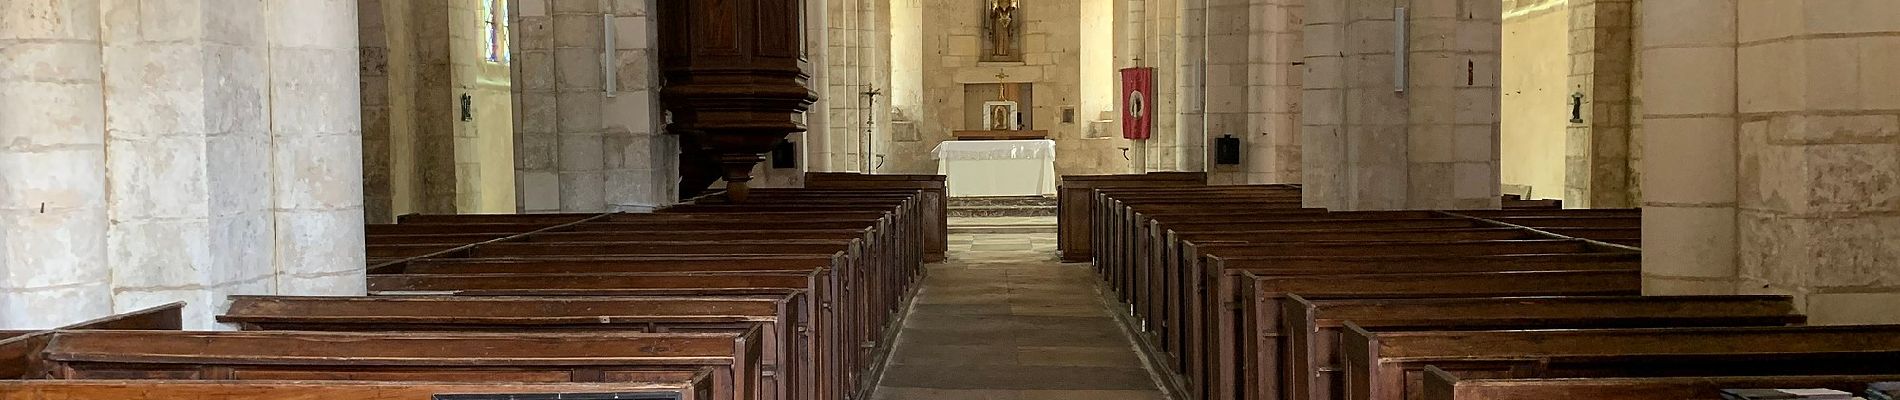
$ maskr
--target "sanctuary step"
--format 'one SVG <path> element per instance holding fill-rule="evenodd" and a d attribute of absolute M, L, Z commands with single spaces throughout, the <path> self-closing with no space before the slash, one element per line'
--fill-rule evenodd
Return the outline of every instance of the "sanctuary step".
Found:
<path fill-rule="evenodd" d="M 952 197 L 948 204 L 948 213 L 950 217 L 1052 217 L 1056 215 L 1056 201 L 1053 197 L 1041 196 L 985 196 L 981 197 Z"/>
<path fill-rule="evenodd" d="M 1056 232 L 1056 218 L 1052 216 L 1034 216 L 1030 217 L 961 217 L 951 218 L 949 222 L 949 232 L 953 234 L 1041 234 L 1045 233 L 1052 234 Z"/>

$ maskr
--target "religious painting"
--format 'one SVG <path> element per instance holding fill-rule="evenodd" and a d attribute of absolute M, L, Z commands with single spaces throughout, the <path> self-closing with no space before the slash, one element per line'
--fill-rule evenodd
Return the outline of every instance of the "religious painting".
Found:
<path fill-rule="evenodd" d="M 1019 62 L 1023 60 L 1021 40 L 1023 20 L 1020 15 L 1018 0 L 972 0 L 983 2 L 984 35 L 980 62 Z"/>
<path fill-rule="evenodd" d="M 1018 104 L 1013 101 L 991 101 L 984 104 L 984 129 L 995 131 L 1012 131 L 1020 129 L 1020 122 L 1018 118 Z"/>

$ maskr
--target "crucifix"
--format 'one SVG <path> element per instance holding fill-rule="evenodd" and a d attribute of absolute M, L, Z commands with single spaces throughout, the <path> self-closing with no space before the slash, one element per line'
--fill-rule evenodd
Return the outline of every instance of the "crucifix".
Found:
<path fill-rule="evenodd" d="M 999 71 L 999 72 L 996 76 L 999 80 L 1006 79 L 1010 76 L 1006 73 L 1008 72 Z"/>

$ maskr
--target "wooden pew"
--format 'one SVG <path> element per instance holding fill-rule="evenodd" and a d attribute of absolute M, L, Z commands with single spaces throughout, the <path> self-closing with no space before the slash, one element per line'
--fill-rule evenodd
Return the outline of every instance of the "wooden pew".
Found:
<path fill-rule="evenodd" d="M 1900 381 L 1900 375 L 1807 375 L 1785 376 L 1688 376 L 1680 377 L 1499 379 L 1461 378 L 1436 367 L 1426 366 L 1423 375 L 1421 400 L 1542 400 L 1564 398 L 1607 400 L 1724 400 L 1719 390 L 1756 388 L 1767 389 L 1817 388 L 1839 390 L 1851 393 L 1863 393 L 1870 383 Z"/>
<path fill-rule="evenodd" d="M 588 273 L 495 273 L 375 275 L 369 277 L 368 287 L 372 294 L 448 294 L 468 296 L 741 296 L 810 292 L 802 314 L 813 316 L 814 351 L 831 361 L 818 374 L 817 390 L 820 398 L 836 398 L 852 390 L 865 366 L 877 356 L 869 349 L 862 349 L 858 344 L 883 342 L 869 339 L 883 328 L 875 325 L 875 314 L 860 310 L 875 309 L 868 297 L 859 295 L 847 285 L 834 286 L 826 267 L 787 265 L 781 269 L 770 266 L 731 264 L 736 271 L 707 271 L 689 266 L 668 272 Z M 668 270 L 660 268 L 643 268 L 612 260 L 574 260 L 581 262 L 596 262 L 606 265 L 627 265 L 626 270 Z"/>
<path fill-rule="evenodd" d="M 1264 399 L 1281 399 L 1285 390 L 1278 379 L 1250 381 L 1249 377 L 1278 376 L 1279 371 L 1267 369 L 1282 364 L 1282 335 L 1256 337 L 1253 333 L 1279 326 L 1286 317 L 1282 312 L 1288 295 L 1298 294 L 1311 299 L 1490 297 L 1559 296 L 1635 296 L 1641 294 L 1641 273 L 1634 270 L 1574 270 L 1468 272 L 1452 273 L 1393 273 L 1350 275 L 1279 275 L 1266 271 L 1243 271 L 1244 280 L 1237 292 L 1250 294 L 1236 301 L 1240 304 L 1213 309 L 1197 328 L 1190 320 L 1189 349 L 1201 349 L 1202 373 L 1189 375 L 1205 377 L 1210 398 L 1241 398 L 1250 391 L 1261 393 Z M 1276 358 L 1265 358 L 1249 361 L 1250 354 Z M 1197 355 L 1190 350 L 1191 361 Z"/>
<path fill-rule="evenodd" d="M 1189 187 L 1206 185 L 1206 174 L 1201 172 L 1153 172 L 1145 174 L 1125 175 L 1063 175 L 1058 190 L 1058 244 L 1063 262 L 1089 262 L 1093 250 L 1090 243 L 1091 233 L 1090 221 L 1095 212 L 1093 206 L 1094 190 L 1102 188 L 1127 187 Z"/>
<path fill-rule="evenodd" d="M 721 331 L 743 332 L 758 327 L 763 333 L 761 338 L 765 399 L 815 399 L 816 371 L 831 367 L 832 360 L 818 357 L 813 337 L 800 332 L 816 332 L 802 291 L 788 294 L 751 296 L 581 297 L 322 297 L 232 296 L 230 308 L 217 318 L 221 322 L 238 324 L 243 330 L 348 331 L 484 331 L 488 332 L 557 331 L 692 332 Z"/>
<path fill-rule="evenodd" d="M 32 375 L 59 380 L 126 379 L 142 380 L 391 381 L 444 382 L 647 382 L 656 374 L 674 381 L 683 374 L 711 369 L 711 399 L 754 399 L 760 377 L 758 330 L 741 333 L 503 333 L 160 332 L 150 331 L 65 331 L 54 333 L 41 350 L 40 366 Z"/>
<path fill-rule="evenodd" d="M 947 215 L 947 197 L 946 175 L 908 175 L 808 172 L 805 177 L 805 187 L 811 189 L 891 189 L 915 189 L 922 192 L 922 205 L 926 213 L 924 229 L 929 239 L 926 246 L 927 261 L 935 262 L 944 260 L 948 248 Z M 754 194 L 771 191 L 763 189 L 753 189 Z"/>
<path fill-rule="evenodd" d="M 231 400 L 341 399 L 360 400 L 429 400 L 438 395 L 450 395 L 442 399 L 464 399 L 467 395 L 602 394 L 615 394 L 617 399 L 644 400 L 705 400 L 713 398 L 710 371 L 696 374 L 634 383 L 517 383 L 495 382 L 473 383 L 333 381 L 329 382 L 289 381 L 201 381 L 179 380 L 36 380 L 0 381 L 0 400 L 201 400 L 208 399 Z"/>
<path fill-rule="evenodd" d="M 33 377 L 32 367 L 40 358 L 39 350 L 52 338 L 54 332 L 62 330 L 145 330 L 174 331 L 182 329 L 182 311 L 185 306 L 184 302 L 174 302 L 130 312 L 90 320 L 45 331 L 10 331 L 10 335 L 0 337 L 0 379 L 24 379 Z"/>
<path fill-rule="evenodd" d="M 1892 375 L 1900 373 L 1900 325 L 1710 328 L 1653 328 L 1505 331 L 1372 332 L 1347 323 L 1341 345 L 1347 385 L 1344 398 L 1359 400 L 1420 398 L 1423 386 L 1414 379 L 1430 364 L 1460 378 L 1526 378 L 1821 375 Z"/>
<path fill-rule="evenodd" d="M 1256 315 L 1248 328 L 1254 338 L 1281 340 L 1283 352 L 1275 354 L 1265 345 L 1244 356 L 1251 357 L 1244 365 L 1253 366 L 1246 382 L 1249 387 L 1261 387 L 1259 382 L 1280 379 L 1289 399 L 1332 400 L 1344 382 L 1337 373 L 1341 370 L 1337 352 L 1342 326 L 1348 321 L 1372 332 L 1409 331 L 1670 327 L 1778 326 L 1797 325 L 1806 321 L 1795 308 L 1790 296 L 1624 296 L 1446 298 L 1317 300 L 1289 293 L 1281 304 L 1279 326 L 1272 326 L 1271 315 Z M 1255 391 L 1249 399 L 1270 399 L 1271 394 Z M 1277 377 L 1271 360 L 1280 360 Z"/>

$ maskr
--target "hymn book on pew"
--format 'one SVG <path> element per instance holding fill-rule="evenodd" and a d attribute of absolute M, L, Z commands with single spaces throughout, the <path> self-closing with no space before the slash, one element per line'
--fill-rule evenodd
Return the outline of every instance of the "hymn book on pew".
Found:
<path fill-rule="evenodd" d="M 1868 400 L 1900 400 L 1900 382 L 1880 382 L 1869 385 L 1866 395 Z"/>
<path fill-rule="evenodd" d="M 1723 400 L 1777 400 L 1790 399 L 1813 400 L 1853 400 L 1858 398 L 1847 392 L 1829 389 L 1723 389 L 1722 394 Z"/>

